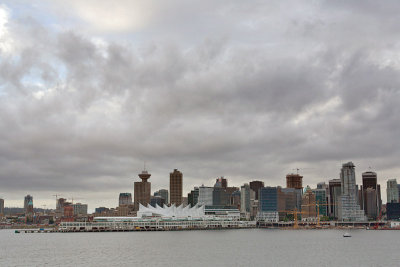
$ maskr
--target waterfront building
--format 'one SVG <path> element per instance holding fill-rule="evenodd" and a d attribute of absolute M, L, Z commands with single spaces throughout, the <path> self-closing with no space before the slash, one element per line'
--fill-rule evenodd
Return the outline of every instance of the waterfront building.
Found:
<path fill-rule="evenodd" d="M 72 204 L 73 211 L 73 215 L 76 216 L 84 216 L 88 214 L 88 205 L 86 204 L 78 203 L 74 203 L 76 204 Z"/>
<path fill-rule="evenodd" d="M 1 199 L 0 197 L 0 218 L 1 218 L 5 215 L 4 208 L 4 199 Z"/>
<path fill-rule="evenodd" d="M 389 202 L 386 204 L 387 220 L 400 220 L 400 203 L 398 202 Z"/>
<path fill-rule="evenodd" d="M 250 189 L 254 191 L 255 193 L 255 200 L 259 200 L 259 189 L 263 187 L 264 187 L 264 182 L 260 181 L 252 181 L 248 184 L 250 185 Z"/>
<path fill-rule="evenodd" d="M 250 217 L 251 203 L 250 205 L 251 193 L 252 189 L 251 191 L 249 184 L 248 185 L 247 183 L 242 186 L 241 187 L 241 195 L 240 193 L 241 199 L 240 211 L 242 217 L 245 218 L 249 219 Z"/>
<path fill-rule="evenodd" d="M 174 205 L 178 206 L 183 203 L 182 202 L 183 178 L 183 174 L 179 171 L 177 169 L 173 169 L 175 170 L 170 174 L 170 203 L 171 205 L 176 204 Z"/>
<path fill-rule="evenodd" d="M 211 205 L 212 206 L 206 205 L 205 205 L 205 215 L 209 215 L 214 217 L 223 218 L 228 218 L 232 220 L 239 220 L 240 218 L 240 210 L 233 206 Z"/>
<path fill-rule="evenodd" d="M 154 196 L 160 196 L 164 199 L 164 203 L 168 204 L 169 202 L 169 193 L 167 189 L 161 189 L 159 190 L 154 192 Z"/>
<path fill-rule="evenodd" d="M 380 186 L 377 182 L 377 173 L 370 171 L 362 173 L 362 184 L 359 197 L 360 201 L 360 206 L 365 212 L 366 216 L 370 219 L 376 219 L 378 214 L 380 213 L 382 203 L 381 202 L 381 197 Z M 369 199 L 369 197 L 373 197 L 375 199 Z M 367 191 L 368 187 L 371 189 Z"/>
<path fill-rule="evenodd" d="M 313 220 L 317 217 L 317 213 L 316 208 L 317 208 L 316 203 L 316 196 L 313 192 L 309 186 L 305 187 L 305 192 L 302 198 L 302 216 L 301 214 L 302 220 Z"/>
<path fill-rule="evenodd" d="M 188 204 L 192 206 L 192 207 L 196 205 L 198 203 L 199 197 L 199 189 L 198 187 L 194 187 L 194 190 L 190 190 L 192 191 L 188 194 Z"/>
<path fill-rule="evenodd" d="M 364 210 L 361 209 L 357 199 L 357 193 L 355 173 L 355 165 L 351 162 L 343 163 L 340 175 L 341 183 L 341 195 L 338 207 L 338 219 L 342 221 L 363 221 L 366 219 L 364 214 Z"/>
<path fill-rule="evenodd" d="M 145 170 L 143 170 L 142 173 L 138 174 L 139 177 L 142 181 L 134 183 L 134 202 L 135 210 L 138 210 L 139 206 L 139 204 L 146 205 L 150 203 L 151 193 L 151 183 L 147 181 L 150 178 L 151 174 L 150 174 Z"/>
<path fill-rule="evenodd" d="M 278 201 L 278 188 L 276 187 L 264 187 L 259 189 L 259 209 L 257 217 L 257 220 L 261 221 L 272 222 L 278 222 L 279 220 Z"/>
<path fill-rule="evenodd" d="M 333 180 L 329 180 L 329 191 L 330 197 L 329 216 L 332 218 L 337 219 L 338 217 L 338 207 L 340 199 L 341 193 L 341 180 L 339 179 L 331 179 Z"/>
<path fill-rule="evenodd" d="M 397 181 L 396 179 L 389 179 L 387 182 L 387 203 L 398 203 L 399 201 L 399 193 Z"/>
<path fill-rule="evenodd" d="M 319 215 L 322 216 L 327 216 L 328 214 L 327 209 L 328 211 L 327 198 L 326 193 L 326 189 L 320 189 L 316 188 L 318 189 L 312 189 L 312 191 L 315 196 L 315 200 L 317 205 L 317 209 L 319 210 Z"/>
<path fill-rule="evenodd" d="M 119 206 L 125 205 L 129 205 L 132 204 L 132 197 L 131 193 L 120 193 L 119 196 Z"/>

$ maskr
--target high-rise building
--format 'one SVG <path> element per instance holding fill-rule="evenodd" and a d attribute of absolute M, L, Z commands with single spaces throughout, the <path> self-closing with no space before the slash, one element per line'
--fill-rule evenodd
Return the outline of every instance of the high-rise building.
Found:
<path fill-rule="evenodd" d="M 386 204 L 387 220 L 400 220 L 400 203 L 396 202 L 389 202 Z"/>
<path fill-rule="evenodd" d="M 341 183 L 341 195 L 338 207 L 338 219 L 344 221 L 363 221 L 366 219 L 364 214 L 364 210 L 362 210 L 358 204 L 357 195 L 357 191 L 355 173 L 355 165 L 351 162 L 343 163 L 340 175 Z"/>
<path fill-rule="evenodd" d="M 290 214 L 289 211 L 294 211 L 296 208 L 296 202 L 297 204 L 296 198 L 297 198 L 295 189 L 293 188 L 284 188 L 278 187 L 278 208 L 279 216 L 281 220 L 284 220 L 287 215 Z"/>
<path fill-rule="evenodd" d="M 199 187 L 199 194 L 198 203 L 202 205 L 206 205 L 209 206 L 213 205 L 213 187 L 208 187 L 203 185 Z"/>
<path fill-rule="evenodd" d="M 288 188 L 303 189 L 302 182 L 302 180 L 303 176 L 301 176 L 298 174 L 288 174 L 286 177 L 286 187 Z"/>
<path fill-rule="evenodd" d="M 182 204 L 183 181 L 183 174 L 179 171 L 177 169 L 173 169 L 175 170 L 170 174 L 170 203 L 171 205 L 176 204 L 174 205 L 178 206 Z"/>
<path fill-rule="evenodd" d="M 302 176 L 298 174 L 288 174 L 286 177 L 286 182 L 287 188 L 294 188 L 296 193 L 296 207 L 298 211 L 301 211 L 301 206 L 303 190 L 302 181 L 303 176 Z"/>
<path fill-rule="evenodd" d="M 135 210 L 139 210 L 139 204 L 141 204 L 145 206 L 150 203 L 151 193 L 151 183 L 147 181 L 150 178 L 151 174 L 150 174 L 145 170 L 143 170 L 142 173 L 138 174 L 139 177 L 142 181 L 134 183 L 134 202 Z"/>
<path fill-rule="evenodd" d="M 400 184 L 397 185 L 398 189 L 399 198 L 398 202 L 400 203 Z"/>
<path fill-rule="evenodd" d="M 227 188 L 227 179 L 223 178 L 225 177 L 219 177 L 221 178 L 217 178 L 214 187 L 218 187 Z"/>
<path fill-rule="evenodd" d="M 161 206 L 159 207 L 163 207 L 165 203 L 165 201 L 162 197 L 158 195 L 159 196 L 151 196 L 150 204 L 151 206 L 156 207 L 156 205 Z"/>
<path fill-rule="evenodd" d="M 27 223 L 29 223 L 33 222 L 33 217 L 34 213 L 33 206 L 33 197 L 29 195 L 26 195 L 24 199 L 24 203 L 25 219 Z"/>
<path fill-rule="evenodd" d="M 0 199 L 0 218 L 1 218 L 5 215 L 4 210 L 4 199 Z"/>
<path fill-rule="evenodd" d="M 378 210 L 377 195 L 377 191 L 371 187 L 368 187 L 364 192 L 363 190 L 363 195 L 364 199 L 363 200 L 365 209 L 365 213 L 369 220 L 370 219 L 376 219 L 378 215 Z"/>
<path fill-rule="evenodd" d="M 313 192 L 309 186 L 308 185 L 305 189 L 305 192 L 302 198 L 302 219 L 308 220 L 309 219 L 313 219 L 317 216 L 316 205 L 316 196 Z"/>
<path fill-rule="evenodd" d="M 275 222 L 279 221 L 278 204 L 278 188 L 276 187 L 262 187 L 264 188 L 260 188 L 259 193 L 259 202 L 258 200 L 259 205 L 258 220 L 273 222 Z"/>
<path fill-rule="evenodd" d="M 160 196 L 164 199 L 164 203 L 167 204 L 169 203 L 169 193 L 167 189 L 161 189 L 159 190 L 155 192 L 154 191 L 154 196 Z"/>
<path fill-rule="evenodd" d="M 322 216 L 327 216 L 327 212 L 328 208 L 327 203 L 326 189 L 320 189 L 316 188 L 318 189 L 312 189 L 312 192 L 315 196 L 316 205 L 318 210 L 317 211 L 319 210 L 319 215 Z"/>
<path fill-rule="evenodd" d="M 198 203 L 199 197 L 199 189 L 198 187 L 194 187 L 193 191 L 192 189 L 191 191 L 188 195 L 188 205 L 189 203 L 192 207 L 194 206 Z"/>
<path fill-rule="evenodd" d="M 341 193 L 341 180 L 339 179 L 331 179 L 333 180 L 329 180 L 329 187 L 330 201 L 329 212 L 329 216 L 336 219 L 338 218 L 338 207 L 340 199 Z"/>
<path fill-rule="evenodd" d="M 399 201 L 399 193 L 397 181 L 396 179 L 389 179 L 387 182 L 387 203 L 398 203 Z"/>
<path fill-rule="evenodd" d="M 225 206 L 230 204 L 230 197 L 227 192 L 225 188 L 219 187 L 214 187 L 213 190 L 213 205 L 216 206 Z"/>
<path fill-rule="evenodd" d="M 366 215 L 369 219 L 376 219 L 380 211 L 381 207 L 381 197 L 380 186 L 377 182 L 377 173 L 370 171 L 362 173 L 362 181 L 363 183 L 360 192 L 361 193 L 359 197 L 360 199 L 360 204 L 361 208 L 365 211 Z M 370 197 L 374 197 L 374 199 L 367 199 Z M 371 190 L 366 191 L 369 187 Z M 374 206 L 367 206 L 372 205 Z"/>
<path fill-rule="evenodd" d="M 31 202 L 33 206 L 33 197 L 31 195 L 27 195 L 26 197 L 25 195 L 24 202 L 24 213 L 26 214 L 28 211 L 29 203 Z"/>
<path fill-rule="evenodd" d="M 231 198 L 231 202 L 232 206 L 233 206 L 239 209 L 240 211 L 241 199 L 241 193 L 239 189 L 237 189 L 237 190 L 233 192 Z"/>
<path fill-rule="evenodd" d="M 87 215 L 88 211 L 88 205 L 86 204 L 78 203 L 74 203 L 76 204 L 72 204 L 73 210 L 73 215 L 76 216 L 83 216 Z"/>
<path fill-rule="evenodd" d="M 241 187 L 241 206 L 240 204 L 241 210 L 240 208 L 241 216 L 244 217 L 249 218 L 250 216 L 250 212 L 251 206 L 250 208 L 251 190 L 249 184 L 248 185 L 247 183 L 242 186 Z"/>
<path fill-rule="evenodd" d="M 119 196 L 119 206 L 125 205 L 129 205 L 132 204 L 132 197 L 131 193 L 120 193 Z"/>
<path fill-rule="evenodd" d="M 264 187 L 264 182 L 260 181 L 251 181 L 250 183 L 250 187 L 255 193 L 255 199 L 258 200 L 259 198 L 259 189 L 263 187 Z"/>

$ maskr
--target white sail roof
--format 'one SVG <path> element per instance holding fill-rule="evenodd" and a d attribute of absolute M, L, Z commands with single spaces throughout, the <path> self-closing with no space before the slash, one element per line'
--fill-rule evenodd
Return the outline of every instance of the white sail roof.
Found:
<path fill-rule="evenodd" d="M 137 213 L 138 217 L 150 216 L 171 217 L 201 217 L 205 216 L 204 205 L 200 205 L 196 204 L 194 207 L 190 207 L 190 205 L 183 207 L 183 204 L 177 207 L 174 203 L 172 206 L 167 206 L 164 204 L 163 208 L 156 204 L 156 208 L 148 204 L 146 207 L 139 203 L 139 210 Z"/>

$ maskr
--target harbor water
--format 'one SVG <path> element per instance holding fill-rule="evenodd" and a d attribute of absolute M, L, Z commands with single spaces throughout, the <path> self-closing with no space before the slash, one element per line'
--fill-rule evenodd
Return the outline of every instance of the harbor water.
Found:
<path fill-rule="evenodd" d="M 0 266 L 400 266 L 400 231 L 345 230 L 351 234 L 350 238 L 343 238 L 344 230 L 290 230 L 268 229 L 240 229 L 236 230 L 187 231 L 148 232 L 110 232 L 88 233 L 23 233 L 17 234 L 12 230 L 0 230 Z"/>

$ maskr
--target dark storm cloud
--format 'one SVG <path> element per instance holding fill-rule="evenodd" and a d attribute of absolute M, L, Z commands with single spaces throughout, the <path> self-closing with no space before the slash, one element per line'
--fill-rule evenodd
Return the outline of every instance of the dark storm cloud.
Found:
<path fill-rule="evenodd" d="M 73 29 L 61 30 L 48 29 L 48 24 L 29 18 L 32 23 L 24 24 L 25 19 L 9 17 L 6 34 L 16 44 L 13 49 L 1 51 L 0 72 L 0 172 L 2 192 L 16 192 L 23 187 L 36 192 L 81 192 L 92 197 L 95 192 L 116 195 L 121 191 L 131 191 L 133 179 L 146 160 L 152 173 L 153 189 L 168 186 L 168 172 L 174 168 L 182 169 L 185 175 L 185 189 L 208 182 L 220 175 L 228 176 L 231 185 L 237 186 L 250 179 L 262 179 L 271 185 L 284 184 L 284 175 L 297 167 L 322 165 L 306 177 L 306 184 L 315 184 L 323 179 L 336 178 L 341 163 L 350 160 L 361 163 L 360 171 L 372 164 L 380 171 L 398 170 L 400 124 L 399 118 L 400 89 L 397 32 L 393 32 L 394 20 L 400 7 L 390 1 L 390 8 L 380 8 L 378 13 L 371 12 L 372 2 L 366 2 L 359 8 L 350 2 L 321 2 L 297 4 L 291 2 L 274 5 L 257 3 L 244 5 L 230 1 L 214 8 L 201 3 L 195 16 L 190 16 L 193 7 L 184 4 L 186 19 L 161 14 L 141 29 L 137 42 L 123 36 L 110 36 L 109 27 L 103 37 L 91 36 L 90 31 Z M 161 31 L 172 34 L 168 38 L 163 35 Z M 142 40 L 146 34 L 150 41 Z M 291 4 L 298 9 L 288 9 Z M 174 10 L 172 5 L 165 10 Z"/>

